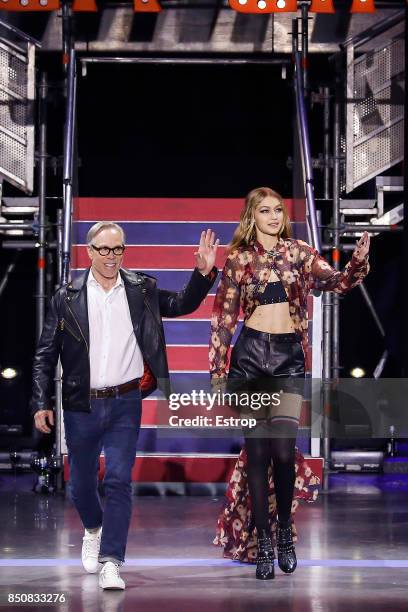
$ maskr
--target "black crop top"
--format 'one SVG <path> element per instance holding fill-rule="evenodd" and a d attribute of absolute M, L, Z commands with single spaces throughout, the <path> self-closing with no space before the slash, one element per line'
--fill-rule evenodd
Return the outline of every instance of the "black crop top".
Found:
<path fill-rule="evenodd" d="M 281 280 L 273 282 L 268 282 L 263 293 L 261 294 L 259 299 L 260 305 L 264 305 L 276 303 L 288 302 L 287 295 Z"/>

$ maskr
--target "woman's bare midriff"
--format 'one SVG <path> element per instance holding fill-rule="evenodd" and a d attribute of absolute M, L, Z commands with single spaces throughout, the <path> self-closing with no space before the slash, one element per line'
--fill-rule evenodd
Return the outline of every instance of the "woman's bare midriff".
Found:
<path fill-rule="evenodd" d="M 283 302 L 281 303 L 269 304 L 257 306 L 249 319 L 245 323 L 246 326 L 261 332 L 272 333 L 293 333 L 295 332 L 293 323 L 289 313 L 289 302 Z M 268 282 L 274 282 L 280 279 L 272 269 Z"/>
<path fill-rule="evenodd" d="M 263 305 L 256 307 L 250 318 L 246 321 L 245 325 L 251 328 L 262 332 L 273 333 L 294 333 L 294 327 L 289 312 L 289 305 L 286 301 L 285 303 L 280 303 Z"/>

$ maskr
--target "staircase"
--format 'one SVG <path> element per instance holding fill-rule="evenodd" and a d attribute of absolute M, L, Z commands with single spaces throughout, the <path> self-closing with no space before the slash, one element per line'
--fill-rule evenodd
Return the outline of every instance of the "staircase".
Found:
<path fill-rule="evenodd" d="M 127 237 L 124 267 L 141 270 L 156 277 L 158 285 L 161 289 L 180 290 L 188 280 L 195 262 L 193 254 L 202 230 L 212 227 L 223 246 L 228 243 L 236 226 L 243 203 L 242 199 L 150 199 L 80 198 L 75 201 L 73 235 L 72 276 L 87 267 L 86 234 L 92 224 L 101 220 L 114 220 L 123 226 Z M 132 478 L 139 483 L 158 483 L 157 488 L 162 491 L 164 483 L 223 483 L 227 480 L 243 442 L 240 429 L 229 429 L 217 436 L 209 436 L 203 429 L 187 430 L 169 426 L 167 402 L 156 393 L 144 400 L 137 457 Z M 164 319 L 164 323 L 171 380 L 176 388 L 187 381 L 189 388 L 199 389 L 208 386 L 208 349 L 210 322 L 215 287 L 195 313 L 175 319 Z M 296 237 L 306 238 L 304 205 L 287 201 Z M 305 404 L 302 416 L 298 446 L 307 457 L 310 453 L 310 440 L 304 434 L 310 431 L 309 406 Z M 316 457 L 308 460 L 315 473 L 322 475 L 322 459 Z M 216 264 L 220 270 L 225 262 L 224 248 L 220 247 Z"/>
<path fill-rule="evenodd" d="M 344 53 L 346 69 L 345 78 L 345 125 L 341 140 L 345 159 L 340 187 L 349 195 L 340 201 L 341 222 L 353 226 L 341 236 L 348 237 L 360 237 L 364 231 L 357 226 L 379 226 L 378 232 L 369 232 L 374 237 L 380 232 L 401 229 L 398 225 L 403 219 L 403 196 L 404 182 L 402 176 L 383 175 L 401 162 L 404 156 L 404 124 L 405 72 L 404 14 L 398 12 L 390 19 L 378 23 L 376 27 L 361 32 L 346 40 L 340 53 Z M 384 473 L 408 473 L 408 443 L 401 439 L 395 443 L 395 456 L 385 457 L 382 447 L 371 450 L 358 448 L 338 450 L 331 452 L 331 464 L 334 469 L 354 471 L 379 471 L 383 469 Z M 375 179 L 375 193 L 372 199 L 353 199 L 353 191 L 358 187 Z M 374 378 L 380 378 L 387 356 L 385 350 L 374 372 Z M 374 440 L 368 440 L 370 449 Z M 401 397 L 401 411 L 403 402 Z"/>

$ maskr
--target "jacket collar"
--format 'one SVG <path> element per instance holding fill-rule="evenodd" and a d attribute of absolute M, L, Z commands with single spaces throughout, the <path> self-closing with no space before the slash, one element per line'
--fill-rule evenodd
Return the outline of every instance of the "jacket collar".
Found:
<path fill-rule="evenodd" d="M 138 287 L 142 287 L 145 281 L 145 277 L 141 274 L 129 270 L 124 268 L 120 268 L 120 274 L 126 287 L 126 285 Z"/>
<path fill-rule="evenodd" d="M 275 254 L 281 252 L 285 250 L 285 240 L 281 237 L 279 237 L 277 243 L 273 249 L 271 250 L 266 250 L 264 246 L 257 240 L 256 239 L 251 243 L 253 247 L 260 255 L 269 254 Z"/>
<path fill-rule="evenodd" d="M 68 290 L 77 291 L 81 291 L 86 284 L 89 274 L 90 268 L 87 268 L 87 269 L 83 271 L 79 274 L 69 283 L 68 282 L 67 288 Z"/>
<path fill-rule="evenodd" d="M 145 279 L 144 275 L 121 268 L 119 272 L 124 283 L 133 328 L 137 338 L 139 337 L 139 328 L 141 319 L 143 314 L 146 289 L 144 288 Z M 89 275 L 90 267 L 77 276 L 67 285 L 69 305 L 73 311 L 84 336 L 89 346 L 89 325 L 87 301 L 87 280 Z"/>
<path fill-rule="evenodd" d="M 144 276 L 136 272 L 135 272 L 122 268 L 119 271 L 120 275 L 123 280 L 125 285 L 135 286 L 135 287 L 143 285 L 145 281 Z M 88 268 L 79 274 L 67 285 L 67 289 L 73 291 L 81 291 L 86 285 L 90 272 L 90 268 Z"/>

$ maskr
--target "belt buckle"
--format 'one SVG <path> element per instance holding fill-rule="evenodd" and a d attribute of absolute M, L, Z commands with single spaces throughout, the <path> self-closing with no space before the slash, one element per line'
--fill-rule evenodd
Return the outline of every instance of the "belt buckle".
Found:
<path fill-rule="evenodd" d="M 108 387 L 106 390 L 107 397 L 111 397 L 116 398 L 117 396 L 117 391 L 116 387 Z"/>

